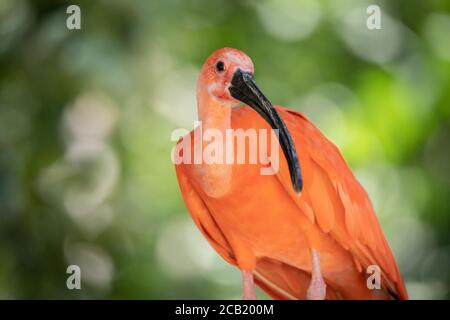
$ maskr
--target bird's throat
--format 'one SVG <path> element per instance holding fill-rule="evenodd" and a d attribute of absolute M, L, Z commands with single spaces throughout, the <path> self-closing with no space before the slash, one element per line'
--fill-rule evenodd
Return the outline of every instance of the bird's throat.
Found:
<path fill-rule="evenodd" d="M 226 131 L 231 128 L 231 106 L 224 104 L 218 104 L 213 106 L 209 104 L 209 108 L 203 112 L 199 112 L 202 129 L 197 132 L 202 137 L 196 137 L 195 148 L 201 148 L 202 159 L 201 164 L 196 164 L 196 172 L 199 176 L 203 189 L 209 196 L 216 198 L 222 197 L 230 190 L 231 182 L 232 165 L 226 162 L 227 151 L 229 153 L 229 149 L 233 147 L 233 141 L 227 137 Z"/>

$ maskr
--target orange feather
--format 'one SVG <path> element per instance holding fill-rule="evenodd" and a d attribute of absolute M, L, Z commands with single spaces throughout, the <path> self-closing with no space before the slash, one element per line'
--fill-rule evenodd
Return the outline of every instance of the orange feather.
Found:
<path fill-rule="evenodd" d="M 256 283 L 274 298 L 305 298 L 311 266 L 309 260 L 309 249 L 313 246 L 321 252 L 322 273 L 327 284 L 327 298 L 407 298 L 407 294 L 394 258 L 385 239 L 366 193 L 351 172 L 338 150 L 304 115 L 281 107 L 277 107 L 293 137 L 304 173 L 304 190 L 300 196 L 296 195 L 291 188 L 286 161 L 280 161 L 280 170 L 276 176 L 260 176 L 258 165 L 243 164 L 234 166 L 232 176 L 232 189 L 224 198 L 214 199 L 205 194 L 192 173 L 194 164 L 180 164 L 175 167 L 184 200 L 197 226 L 215 250 L 230 263 L 237 265 L 235 250 L 243 246 L 251 248 L 245 264 L 256 264 Z M 231 125 L 233 129 L 270 128 L 256 112 L 247 107 L 233 108 Z M 382 269 L 382 292 L 373 292 L 366 287 L 366 268 L 374 263 Z M 228 237 L 240 239 L 232 246 Z"/>

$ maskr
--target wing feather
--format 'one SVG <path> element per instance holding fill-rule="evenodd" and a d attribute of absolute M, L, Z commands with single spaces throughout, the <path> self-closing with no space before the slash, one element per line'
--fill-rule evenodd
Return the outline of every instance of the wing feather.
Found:
<path fill-rule="evenodd" d="M 326 138 L 303 114 L 281 107 L 277 107 L 285 122 L 292 136 L 298 152 L 304 178 L 304 190 L 300 196 L 294 194 L 290 182 L 286 177 L 287 165 L 280 162 L 280 170 L 278 177 L 286 190 L 290 194 L 301 210 L 312 222 L 311 212 L 305 212 L 304 208 L 309 206 L 305 202 L 310 203 L 314 216 L 314 220 L 323 232 L 328 233 L 339 243 L 351 252 L 358 270 L 365 270 L 368 265 L 376 264 L 381 268 L 385 287 L 398 297 L 406 299 L 407 295 L 405 287 L 393 255 L 387 243 L 367 194 L 354 176 L 337 147 Z"/>

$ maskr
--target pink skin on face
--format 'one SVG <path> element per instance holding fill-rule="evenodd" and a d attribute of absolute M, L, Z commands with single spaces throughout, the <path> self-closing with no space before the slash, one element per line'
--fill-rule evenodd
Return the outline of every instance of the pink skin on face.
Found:
<path fill-rule="evenodd" d="M 238 68 L 244 71 L 252 73 L 254 72 L 254 67 L 250 58 L 244 52 L 231 48 L 223 48 L 216 51 L 207 59 L 202 68 L 199 79 L 199 82 L 207 88 L 208 93 L 221 102 L 233 105 L 241 102 L 231 96 L 229 90 L 234 73 Z"/>

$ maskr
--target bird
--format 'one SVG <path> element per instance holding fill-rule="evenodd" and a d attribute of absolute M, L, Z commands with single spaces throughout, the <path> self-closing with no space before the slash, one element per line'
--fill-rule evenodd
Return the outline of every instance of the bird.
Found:
<path fill-rule="evenodd" d="M 197 83 L 197 112 L 200 125 L 178 140 L 174 148 L 175 169 L 182 197 L 194 223 L 213 249 L 227 262 L 237 267 L 241 272 L 242 298 L 246 300 L 256 299 L 256 285 L 274 299 L 291 300 L 365 299 L 401 300 L 409 298 L 396 261 L 382 230 L 368 195 L 353 174 L 338 148 L 303 114 L 285 107 L 273 105 L 256 84 L 252 59 L 242 51 L 232 48 L 222 48 L 213 52 L 206 60 L 201 68 Z M 249 142 L 244 148 L 244 161 L 236 161 L 237 135 L 227 133 L 240 131 L 245 133 L 252 129 L 264 134 L 246 135 L 247 141 L 257 139 L 258 150 L 271 149 L 258 161 L 248 161 L 254 149 Z M 261 174 L 265 168 L 269 173 Z"/>

